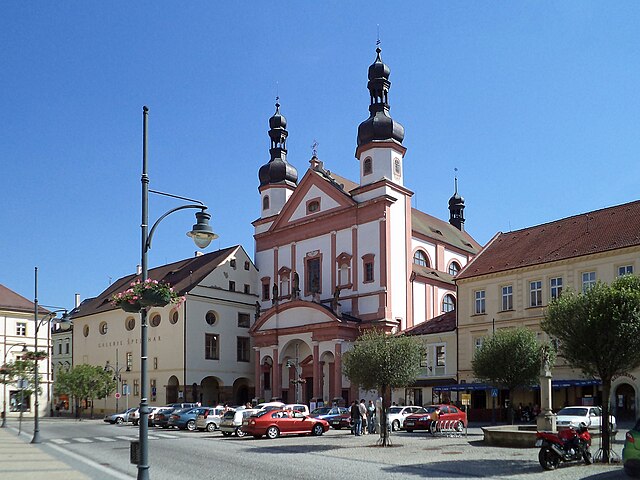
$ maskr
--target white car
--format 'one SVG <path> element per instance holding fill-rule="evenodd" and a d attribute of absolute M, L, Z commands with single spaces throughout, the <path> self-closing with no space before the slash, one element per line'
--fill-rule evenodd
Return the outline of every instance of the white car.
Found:
<path fill-rule="evenodd" d="M 231 436 L 233 434 L 239 437 L 243 437 L 247 434 L 241 430 L 243 419 L 258 413 L 261 409 L 242 409 L 244 410 L 231 411 L 225 412 L 219 425 L 219 429 L 225 437 Z"/>
<path fill-rule="evenodd" d="M 200 431 L 206 430 L 212 432 L 218 429 L 222 419 L 222 415 L 224 414 L 224 407 L 220 406 L 216 407 L 205 408 L 202 414 L 197 415 L 196 422 L 196 428 Z"/>
<path fill-rule="evenodd" d="M 308 406 L 303 404 L 288 404 L 283 407 L 284 410 L 288 410 L 297 411 L 301 413 L 306 416 L 309 416 L 310 412 Z"/>
<path fill-rule="evenodd" d="M 389 408 L 388 415 L 388 424 L 392 431 L 399 430 L 404 423 L 405 418 L 410 415 L 419 411 L 423 407 L 415 406 L 393 406 Z"/>
<path fill-rule="evenodd" d="M 602 409 L 598 406 L 567 406 L 560 410 L 556 415 L 556 421 L 557 427 L 570 427 L 577 428 L 583 425 L 587 426 L 590 429 L 599 429 L 602 424 Z M 616 420 L 614 416 L 610 415 L 610 421 L 609 422 L 612 430 L 616 430 Z"/>

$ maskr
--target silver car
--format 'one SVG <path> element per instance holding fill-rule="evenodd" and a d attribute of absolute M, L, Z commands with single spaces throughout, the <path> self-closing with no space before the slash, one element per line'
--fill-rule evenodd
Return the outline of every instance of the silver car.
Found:
<path fill-rule="evenodd" d="M 243 437 L 247 434 L 241 430 L 243 419 L 258 413 L 261 409 L 245 409 L 241 410 L 224 412 L 219 428 L 223 435 L 228 437 L 235 433 L 236 436 Z"/>
<path fill-rule="evenodd" d="M 213 407 L 205 408 L 203 412 L 196 417 L 196 422 L 195 427 L 200 431 L 206 430 L 212 432 L 218 429 L 221 422 L 222 416 L 224 412 L 224 407 L 217 406 L 219 407 Z"/>

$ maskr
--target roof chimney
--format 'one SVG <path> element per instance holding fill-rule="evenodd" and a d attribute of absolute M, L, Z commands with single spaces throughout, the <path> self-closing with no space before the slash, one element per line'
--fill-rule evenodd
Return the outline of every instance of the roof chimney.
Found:
<path fill-rule="evenodd" d="M 75 308 L 79 307 L 80 303 L 80 294 L 78 293 L 77 292 L 74 296 L 74 306 Z"/>
<path fill-rule="evenodd" d="M 136 267 L 136 273 L 137 275 L 141 275 L 142 273 L 142 269 L 141 265 L 138 264 Z"/>
<path fill-rule="evenodd" d="M 194 254 L 195 257 L 203 256 L 205 254 L 201 251 L 195 251 Z"/>

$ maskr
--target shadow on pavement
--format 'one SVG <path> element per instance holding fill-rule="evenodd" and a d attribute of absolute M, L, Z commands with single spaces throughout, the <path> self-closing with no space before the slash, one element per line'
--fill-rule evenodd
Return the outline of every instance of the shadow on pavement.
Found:
<path fill-rule="evenodd" d="M 258 443 L 263 443 L 258 440 L 255 444 L 250 445 L 250 448 L 257 453 L 282 454 L 307 454 L 311 451 L 315 453 L 334 450 L 341 448 L 339 446 L 323 445 L 310 445 L 306 444 L 296 445 L 285 445 L 279 446 L 270 441 L 266 441 L 261 445 Z"/>
<path fill-rule="evenodd" d="M 513 476 L 514 472 L 521 474 L 526 474 L 541 473 L 541 466 L 536 462 L 528 460 L 506 460 L 502 459 L 490 460 L 469 460 L 457 459 L 459 460 L 443 461 L 430 463 L 409 465 L 396 465 L 385 467 L 381 470 L 391 473 L 403 473 L 409 476 L 428 478 L 434 477 L 469 478 L 489 478 L 508 477 Z"/>

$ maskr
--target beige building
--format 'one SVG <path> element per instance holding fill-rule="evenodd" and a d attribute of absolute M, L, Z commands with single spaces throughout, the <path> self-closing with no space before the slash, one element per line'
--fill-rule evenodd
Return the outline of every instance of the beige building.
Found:
<path fill-rule="evenodd" d="M 498 233 L 481 252 L 457 277 L 458 293 L 458 339 L 459 383 L 457 389 L 472 392 L 472 409 L 491 409 L 490 389 L 478 384 L 472 373 L 471 363 L 475 350 L 481 346 L 484 339 L 497 329 L 525 326 L 538 333 L 541 339 L 547 338 L 540 328 L 547 304 L 567 287 L 581 292 L 599 281 L 608 283 L 623 274 L 637 274 L 640 267 L 640 201 L 573 216 L 549 223 L 507 233 Z M 567 405 L 601 403 L 601 388 L 597 379 L 584 378 L 581 372 L 569 369 L 562 358 L 558 358 L 553 374 L 553 409 Z M 613 381 L 610 401 L 618 418 L 637 418 L 640 371 L 635 371 L 617 378 Z M 539 403 L 539 391 L 534 389 L 514 397 L 514 404 Z M 499 392 L 497 405 L 503 405 L 506 392 Z"/>
<path fill-rule="evenodd" d="M 169 283 L 185 297 L 184 303 L 158 308 L 151 308 L 148 314 L 148 374 L 151 405 L 197 401 L 210 406 L 221 402 L 243 404 L 254 397 L 253 373 L 254 369 L 249 330 L 254 321 L 257 297 L 255 289 L 259 283 L 256 267 L 241 246 L 234 246 L 152 269 L 149 273 L 149 278 Z M 130 275 L 116 281 L 97 297 L 85 301 L 71 313 L 74 325 L 73 346 L 74 365 L 82 363 L 109 367 L 118 376 L 118 408 L 140 404 L 140 315 L 128 313 L 111 305 L 110 300 L 114 293 L 123 291 L 139 276 Z M 116 397 L 96 401 L 94 408 L 97 412 L 116 410 Z"/>

